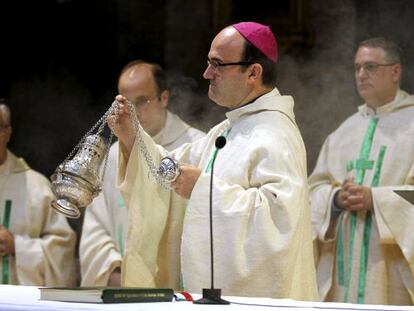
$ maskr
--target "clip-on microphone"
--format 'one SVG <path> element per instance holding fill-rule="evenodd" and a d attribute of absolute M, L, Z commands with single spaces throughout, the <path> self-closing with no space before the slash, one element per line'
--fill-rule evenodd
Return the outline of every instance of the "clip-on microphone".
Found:
<path fill-rule="evenodd" d="M 228 301 L 221 299 L 221 289 L 214 289 L 214 267 L 213 244 L 213 240 L 212 207 L 212 198 L 213 186 L 214 164 L 217 156 L 218 150 L 223 148 L 226 143 L 226 138 L 223 136 L 218 136 L 215 142 L 216 151 L 213 157 L 211 165 L 210 190 L 210 204 L 209 208 L 210 216 L 209 214 L 210 226 L 210 247 L 211 259 L 210 257 L 211 263 L 211 288 L 203 288 L 203 297 L 193 302 L 193 303 L 198 304 L 231 304 Z"/>

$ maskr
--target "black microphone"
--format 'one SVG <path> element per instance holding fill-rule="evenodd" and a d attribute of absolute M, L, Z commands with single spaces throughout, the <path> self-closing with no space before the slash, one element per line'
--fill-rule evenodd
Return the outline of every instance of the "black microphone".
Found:
<path fill-rule="evenodd" d="M 226 144 L 226 138 L 223 136 L 218 136 L 215 142 L 216 149 L 211 163 L 210 189 L 209 213 L 210 229 L 210 247 L 211 259 L 210 257 L 211 265 L 211 288 L 203 288 L 203 297 L 193 302 L 193 303 L 198 304 L 231 304 L 228 301 L 221 299 L 221 289 L 214 289 L 214 260 L 213 237 L 212 207 L 213 191 L 213 186 L 214 166 L 215 162 L 219 149 L 222 149 Z"/>
<path fill-rule="evenodd" d="M 217 149 L 222 149 L 226 144 L 226 138 L 224 136 L 220 136 L 216 138 L 215 145 Z"/>

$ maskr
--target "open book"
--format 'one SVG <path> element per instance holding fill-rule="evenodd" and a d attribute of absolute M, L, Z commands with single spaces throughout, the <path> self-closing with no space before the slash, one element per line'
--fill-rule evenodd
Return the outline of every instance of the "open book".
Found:
<path fill-rule="evenodd" d="M 168 302 L 172 301 L 174 293 L 173 289 L 163 288 L 147 288 L 125 287 L 73 287 L 69 288 L 65 287 L 45 287 L 40 289 L 40 300 L 47 300 L 73 302 L 102 303 L 117 303 L 140 302 Z"/>

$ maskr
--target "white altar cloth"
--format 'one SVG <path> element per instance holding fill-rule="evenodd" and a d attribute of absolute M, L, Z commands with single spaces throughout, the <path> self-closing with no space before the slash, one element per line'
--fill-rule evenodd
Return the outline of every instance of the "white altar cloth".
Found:
<path fill-rule="evenodd" d="M 261 310 L 259 311 L 275 309 L 286 311 L 320 311 L 318 310 L 328 311 L 414 311 L 414 306 L 396 306 L 374 305 L 363 305 L 339 303 L 327 303 L 296 301 L 284 299 L 257 298 L 235 297 L 222 297 L 232 303 L 229 305 L 199 305 L 188 302 L 181 301 L 177 302 L 145 303 L 102 304 L 61 302 L 39 300 L 40 294 L 38 287 L 26 286 L 0 285 L 0 311 L 13 311 L 17 310 L 44 311 L 93 310 L 100 310 L 123 311 L 132 310 L 137 311 L 150 310 L 161 311 L 192 310 Z M 198 294 L 193 298 L 200 298 Z"/>

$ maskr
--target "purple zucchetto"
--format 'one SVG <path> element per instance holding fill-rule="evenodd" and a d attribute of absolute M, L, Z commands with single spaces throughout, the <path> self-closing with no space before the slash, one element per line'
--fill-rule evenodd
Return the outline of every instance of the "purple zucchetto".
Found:
<path fill-rule="evenodd" d="M 259 23 L 253 22 L 243 22 L 231 25 L 248 41 L 259 50 L 268 58 L 272 61 L 276 63 L 278 58 L 278 52 L 277 43 L 276 39 L 271 30 L 269 26 L 266 26 Z"/>

